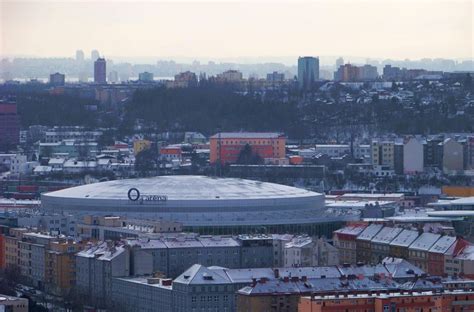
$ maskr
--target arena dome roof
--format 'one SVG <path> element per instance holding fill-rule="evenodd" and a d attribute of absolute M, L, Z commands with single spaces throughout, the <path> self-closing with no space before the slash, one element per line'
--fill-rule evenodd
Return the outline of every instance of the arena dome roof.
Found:
<path fill-rule="evenodd" d="M 135 188 L 142 194 L 155 195 L 162 195 L 166 196 L 168 200 L 205 200 L 252 199 L 289 198 L 321 196 L 320 194 L 298 188 L 272 183 L 241 179 L 231 178 L 218 178 L 202 176 L 160 176 L 149 178 L 116 180 L 79 186 L 52 192 L 43 195 L 43 199 L 53 197 L 59 198 L 84 199 L 111 199 L 115 200 L 119 199 L 129 201 L 127 194 L 130 189 Z"/>
<path fill-rule="evenodd" d="M 150 178 L 116 180 L 80 186 L 43 194 L 41 200 L 42 208 L 46 211 L 80 214 L 90 214 L 117 215 L 134 218 L 180 221 L 186 229 L 193 230 L 204 227 L 240 227 L 234 231 L 241 231 L 241 226 L 283 226 L 280 232 L 295 231 L 304 231 L 297 225 L 342 221 L 354 216 L 338 215 L 325 209 L 324 195 L 303 189 L 272 183 L 233 178 L 220 178 L 201 176 L 159 176 Z M 294 226 L 290 231 L 286 225 Z"/>

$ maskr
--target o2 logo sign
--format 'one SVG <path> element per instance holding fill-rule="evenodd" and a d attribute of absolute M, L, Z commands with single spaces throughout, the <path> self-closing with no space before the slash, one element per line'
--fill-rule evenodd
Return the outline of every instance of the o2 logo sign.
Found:
<path fill-rule="evenodd" d="M 135 202 L 143 203 L 144 202 L 164 202 L 168 200 L 167 195 L 163 195 L 141 194 L 139 190 L 136 188 L 130 188 L 127 194 L 130 201 Z"/>
<path fill-rule="evenodd" d="M 136 188 L 130 188 L 128 192 L 128 196 L 129 200 L 134 201 L 138 201 L 140 197 L 140 193 L 138 189 Z"/>

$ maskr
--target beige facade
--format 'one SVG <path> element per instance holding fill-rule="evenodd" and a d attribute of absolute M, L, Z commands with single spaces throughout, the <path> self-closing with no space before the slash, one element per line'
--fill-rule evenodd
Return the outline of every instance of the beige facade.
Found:
<path fill-rule="evenodd" d="M 29 308 L 28 299 L 24 298 L 12 297 L 10 296 L 0 295 L 0 311 L 17 312 L 28 312 Z"/>
<path fill-rule="evenodd" d="M 27 230 L 23 228 L 11 228 L 9 231 L 9 235 L 5 236 L 5 266 L 10 268 L 19 265 L 18 250 L 18 241 L 22 238 L 23 233 L 27 232 Z"/>
<path fill-rule="evenodd" d="M 448 138 L 443 143 L 443 158 L 442 162 L 443 172 L 448 173 L 454 173 L 458 172 L 463 171 L 464 167 L 464 153 L 462 144 L 455 141 L 454 139 Z"/>
<path fill-rule="evenodd" d="M 372 163 L 374 167 L 381 166 L 387 166 L 391 168 L 389 169 L 394 169 L 395 161 L 395 146 L 394 142 L 387 141 L 383 141 L 373 140 L 372 143 Z"/>

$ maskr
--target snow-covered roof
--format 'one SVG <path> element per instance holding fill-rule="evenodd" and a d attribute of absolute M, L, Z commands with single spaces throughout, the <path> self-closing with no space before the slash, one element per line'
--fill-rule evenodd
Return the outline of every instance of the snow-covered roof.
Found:
<path fill-rule="evenodd" d="M 409 230 L 405 229 L 391 242 L 390 243 L 391 246 L 407 247 L 409 246 L 418 238 L 419 234 L 417 231 Z"/>
<path fill-rule="evenodd" d="M 376 236 L 372 239 L 372 243 L 376 243 L 389 244 L 393 239 L 397 237 L 397 235 L 403 230 L 400 228 L 384 227 Z"/>
<path fill-rule="evenodd" d="M 450 204 L 453 205 L 474 205 L 474 196 L 470 196 L 472 197 L 465 197 L 453 200 L 452 200 Z"/>
<path fill-rule="evenodd" d="M 234 247 L 239 246 L 239 242 L 233 238 L 231 237 L 210 236 L 199 236 L 198 239 L 204 247 Z"/>
<path fill-rule="evenodd" d="M 67 161 L 63 158 L 51 158 L 48 162 L 49 165 L 61 165 L 65 163 L 63 162 Z"/>
<path fill-rule="evenodd" d="M 474 216 L 474 210 L 447 210 L 443 211 L 438 211 L 428 212 L 428 215 L 432 217 L 459 217 Z"/>
<path fill-rule="evenodd" d="M 122 245 L 114 246 L 110 246 L 105 242 L 98 245 L 96 245 L 81 251 L 77 255 L 78 257 L 93 258 L 103 261 L 109 261 L 121 254 L 125 251 L 125 247 Z"/>
<path fill-rule="evenodd" d="M 285 248 L 300 248 L 308 245 L 312 243 L 312 238 L 310 237 L 296 237 L 289 242 L 285 244 Z"/>
<path fill-rule="evenodd" d="M 451 246 L 455 243 L 456 239 L 456 237 L 448 236 L 443 236 L 431 247 L 429 251 L 434 253 L 438 253 L 442 254 L 446 253 Z"/>
<path fill-rule="evenodd" d="M 347 226 L 338 230 L 334 231 L 334 233 L 341 234 L 345 234 L 357 236 L 358 235 L 367 227 L 363 225 L 354 225 L 352 226 Z"/>
<path fill-rule="evenodd" d="M 471 246 L 467 246 L 456 258 L 456 259 L 465 260 L 474 260 L 474 247 L 472 244 Z"/>
<path fill-rule="evenodd" d="M 373 199 L 380 198 L 395 198 L 400 199 L 404 197 L 404 193 L 379 193 L 381 194 L 373 193 L 347 193 L 340 196 L 343 198 L 349 198 L 347 197 L 354 198 L 375 198 Z"/>
<path fill-rule="evenodd" d="M 67 161 L 66 161 L 63 166 L 65 168 L 93 168 L 97 166 L 97 165 L 96 161 L 77 161 L 72 159 Z"/>
<path fill-rule="evenodd" d="M 241 139 L 239 138 L 246 139 L 273 139 L 285 136 L 281 133 L 273 132 L 266 133 L 252 132 L 222 132 L 224 133 L 219 133 L 212 136 L 210 137 L 212 138 L 229 139 Z"/>
<path fill-rule="evenodd" d="M 229 284 L 230 280 L 226 275 L 222 274 L 217 270 L 212 270 L 202 265 L 198 264 L 194 264 L 194 265 L 184 272 L 173 281 L 173 283 L 208 285 L 213 284 Z"/>
<path fill-rule="evenodd" d="M 410 245 L 409 249 L 425 251 L 428 251 L 441 236 L 442 235 L 430 233 L 423 233 Z"/>
<path fill-rule="evenodd" d="M 420 276 L 421 274 L 425 273 L 424 271 L 411 263 L 405 260 L 400 258 L 387 257 L 382 260 L 382 263 L 394 279 L 401 278 L 413 278 L 416 274 Z"/>
<path fill-rule="evenodd" d="M 43 166 L 39 165 L 41 166 L 36 166 L 33 171 L 35 173 L 48 173 L 52 171 L 52 167 L 50 166 Z"/>
<path fill-rule="evenodd" d="M 383 227 L 383 225 L 379 224 L 371 224 L 356 238 L 359 240 L 363 240 L 370 241 Z"/>
<path fill-rule="evenodd" d="M 149 178 L 116 180 L 84 185 L 53 192 L 45 194 L 46 196 L 68 198 L 83 198 L 87 195 L 88 199 L 123 199 L 128 201 L 127 192 L 132 188 L 137 188 L 141 194 L 162 194 L 167 196 L 168 200 L 207 200 L 220 201 L 234 199 L 242 200 L 259 199 L 275 199 L 273 200 L 293 198 L 303 200 L 304 198 L 309 199 L 313 197 L 320 197 L 323 195 L 298 188 L 272 183 L 241 179 L 231 178 L 217 178 L 202 176 L 183 175 L 177 176 L 161 176 Z"/>

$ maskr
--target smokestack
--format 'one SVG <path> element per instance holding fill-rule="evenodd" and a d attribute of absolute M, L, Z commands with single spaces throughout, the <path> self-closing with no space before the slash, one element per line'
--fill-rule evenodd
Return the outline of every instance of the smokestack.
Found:
<path fill-rule="evenodd" d="M 277 280 L 279 277 L 279 269 L 277 268 L 275 269 L 274 270 L 274 276 Z"/>

